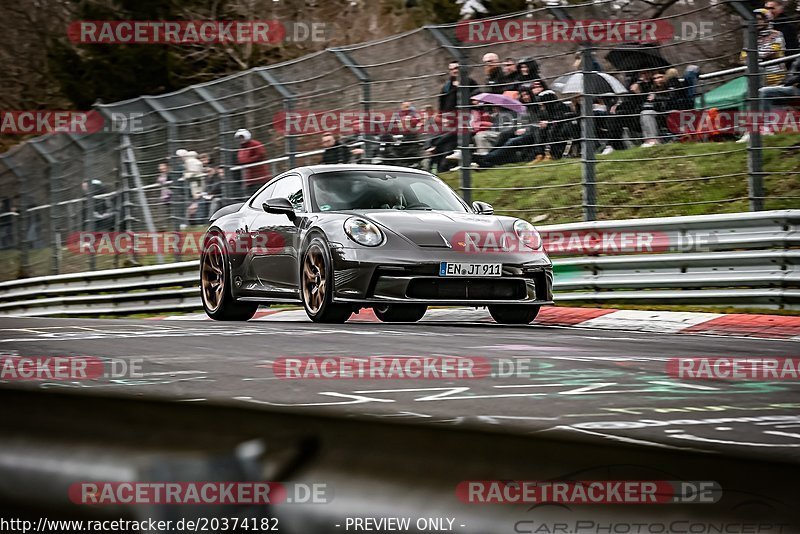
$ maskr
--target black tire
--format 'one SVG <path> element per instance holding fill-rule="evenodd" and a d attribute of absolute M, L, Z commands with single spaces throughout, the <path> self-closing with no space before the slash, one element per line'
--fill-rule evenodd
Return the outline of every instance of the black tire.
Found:
<path fill-rule="evenodd" d="M 352 315 L 353 309 L 348 305 L 336 304 L 332 302 L 334 288 L 333 283 L 332 263 L 328 244 L 320 237 L 313 237 L 301 255 L 300 270 L 300 296 L 307 314 L 313 322 L 322 323 L 344 323 Z"/>
<path fill-rule="evenodd" d="M 388 304 L 380 306 L 375 306 L 373 309 L 377 318 L 383 322 L 417 322 L 424 316 L 427 310 L 427 306 L 418 304 Z"/>
<path fill-rule="evenodd" d="M 258 308 L 258 303 L 242 302 L 236 301 L 231 292 L 230 268 L 224 242 L 219 235 L 211 235 L 205 240 L 200 262 L 201 288 L 201 298 L 205 312 L 210 318 L 220 321 L 247 321 L 254 316 Z"/>
<path fill-rule="evenodd" d="M 488 305 L 489 312 L 492 317 L 497 323 L 504 324 L 529 324 L 536 318 L 541 306 L 521 305 Z"/>

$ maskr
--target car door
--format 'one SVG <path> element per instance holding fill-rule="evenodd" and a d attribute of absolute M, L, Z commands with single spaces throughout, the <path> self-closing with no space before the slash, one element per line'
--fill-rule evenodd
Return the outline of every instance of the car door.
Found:
<path fill-rule="evenodd" d="M 255 223 L 264 224 L 268 222 L 262 215 L 269 215 L 264 213 L 262 205 L 267 200 L 271 198 L 275 188 L 275 181 L 263 189 L 248 202 L 248 214 L 245 220 L 246 224 L 241 228 L 237 229 L 237 240 L 236 249 L 237 253 L 245 255 L 243 272 L 245 279 L 244 290 L 264 290 L 254 267 L 254 260 L 261 257 L 263 252 L 253 246 L 258 243 L 259 233 L 256 229 Z"/>
<path fill-rule="evenodd" d="M 253 270 L 263 288 L 273 296 L 297 296 L 298 291 L 299 273 L 297 265 L 297 251 L 299 235 L 299 224 L 306 210 L 302 179 L 299 174 L 290 174 L 274 182 L 274 187 L 269 198 L 286 198 L 291 201 L 298 217 L 294 221 L 285 215 L 267 213 L 262 211 L 257 214 L 251 226 L 254 242 L 260 245 L 253 248 Z"/>

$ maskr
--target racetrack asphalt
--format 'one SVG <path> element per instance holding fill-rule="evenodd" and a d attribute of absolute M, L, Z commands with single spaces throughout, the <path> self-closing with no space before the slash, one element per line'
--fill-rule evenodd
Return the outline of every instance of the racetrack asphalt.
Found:
<path fill-rule="evenodd" d="M 481 323 L 463 323 L 429 320 L 414 324 L 347 323 L 341 326 L 294 322 L 221 323 L 206 321 L 107 320 L 3 317 L 0 321 L 0 354 L 24 356 L 81 355 L 141 364 L 141 376 L 77 381 L 5 381 L 3 387 L 59 388 L 91 393 L 164 397 L 201 403 L 218 401 L 318 413 L 335 412 L 441 425 L 482 425 L 494 431 L 561 434 L 574 439 L 606 440 L 758 456 L 793 462 L 800 460 L 800 382 L 679 380 L 667 373 L 667 362 L 674 357 L 800 357 L 798 341 L 614 331 L 537 325 L 515 327 Z M 484 357 L 491 360 L 531 358 L 533 366 L 524 376 L 436 380 L 288 380 L 276 378 L 271 365 L 279 357 L 332 356 L 369 357 L 394 355 Z"/>

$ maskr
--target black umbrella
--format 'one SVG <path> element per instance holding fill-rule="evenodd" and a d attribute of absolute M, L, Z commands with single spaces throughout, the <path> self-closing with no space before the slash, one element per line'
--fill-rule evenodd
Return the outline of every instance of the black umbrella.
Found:
<path fill-rule="evenodd" d="M 627 92 L 627 89 L 615 78 L 607 73 L 597 72 L 588 72 L 584 78 L 584 73 L 580 72 L 572 72 L 559 77 L 552 84 L 553 89 L 563 94 L 581 94 L 600 95 L 609 93 L 618 94 Z"/>
<path fill-rule="evenodd" d="M 627 44 L 616 48 L 607 54 L 606 58 L 618 71 L 637 71 L 666 68 L 670 67 L 670 63 L 662 56 L 660 50 L 653 45 L 643 44 Z"/>

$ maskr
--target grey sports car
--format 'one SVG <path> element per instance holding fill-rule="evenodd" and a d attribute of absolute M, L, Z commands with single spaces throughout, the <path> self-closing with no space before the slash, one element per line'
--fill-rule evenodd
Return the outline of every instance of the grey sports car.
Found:
<path fill-rule="evenodd" d="M 498 323 L 523 324 L 533 321 L 542 305 L 552 304 L 552 265 L 533 226 L 520 218 L 494 216 L 491 205 L 477 201 L 470 207 L 445 183 L 430 173 L 403 167 L 371 165 L 322 165 L 296 168 L 271 180 L 246 202 L 228 206 L 213 214 L 201 254 L 201 293 L 206 314 L 216 320 L 249 320 L 260 304 L 301 303 L 312 321 L 341 323 L 363 308 L 371 308 L 382 322 L 412 322 L 421 319 L 430 305 L 486 306 Z"/>

